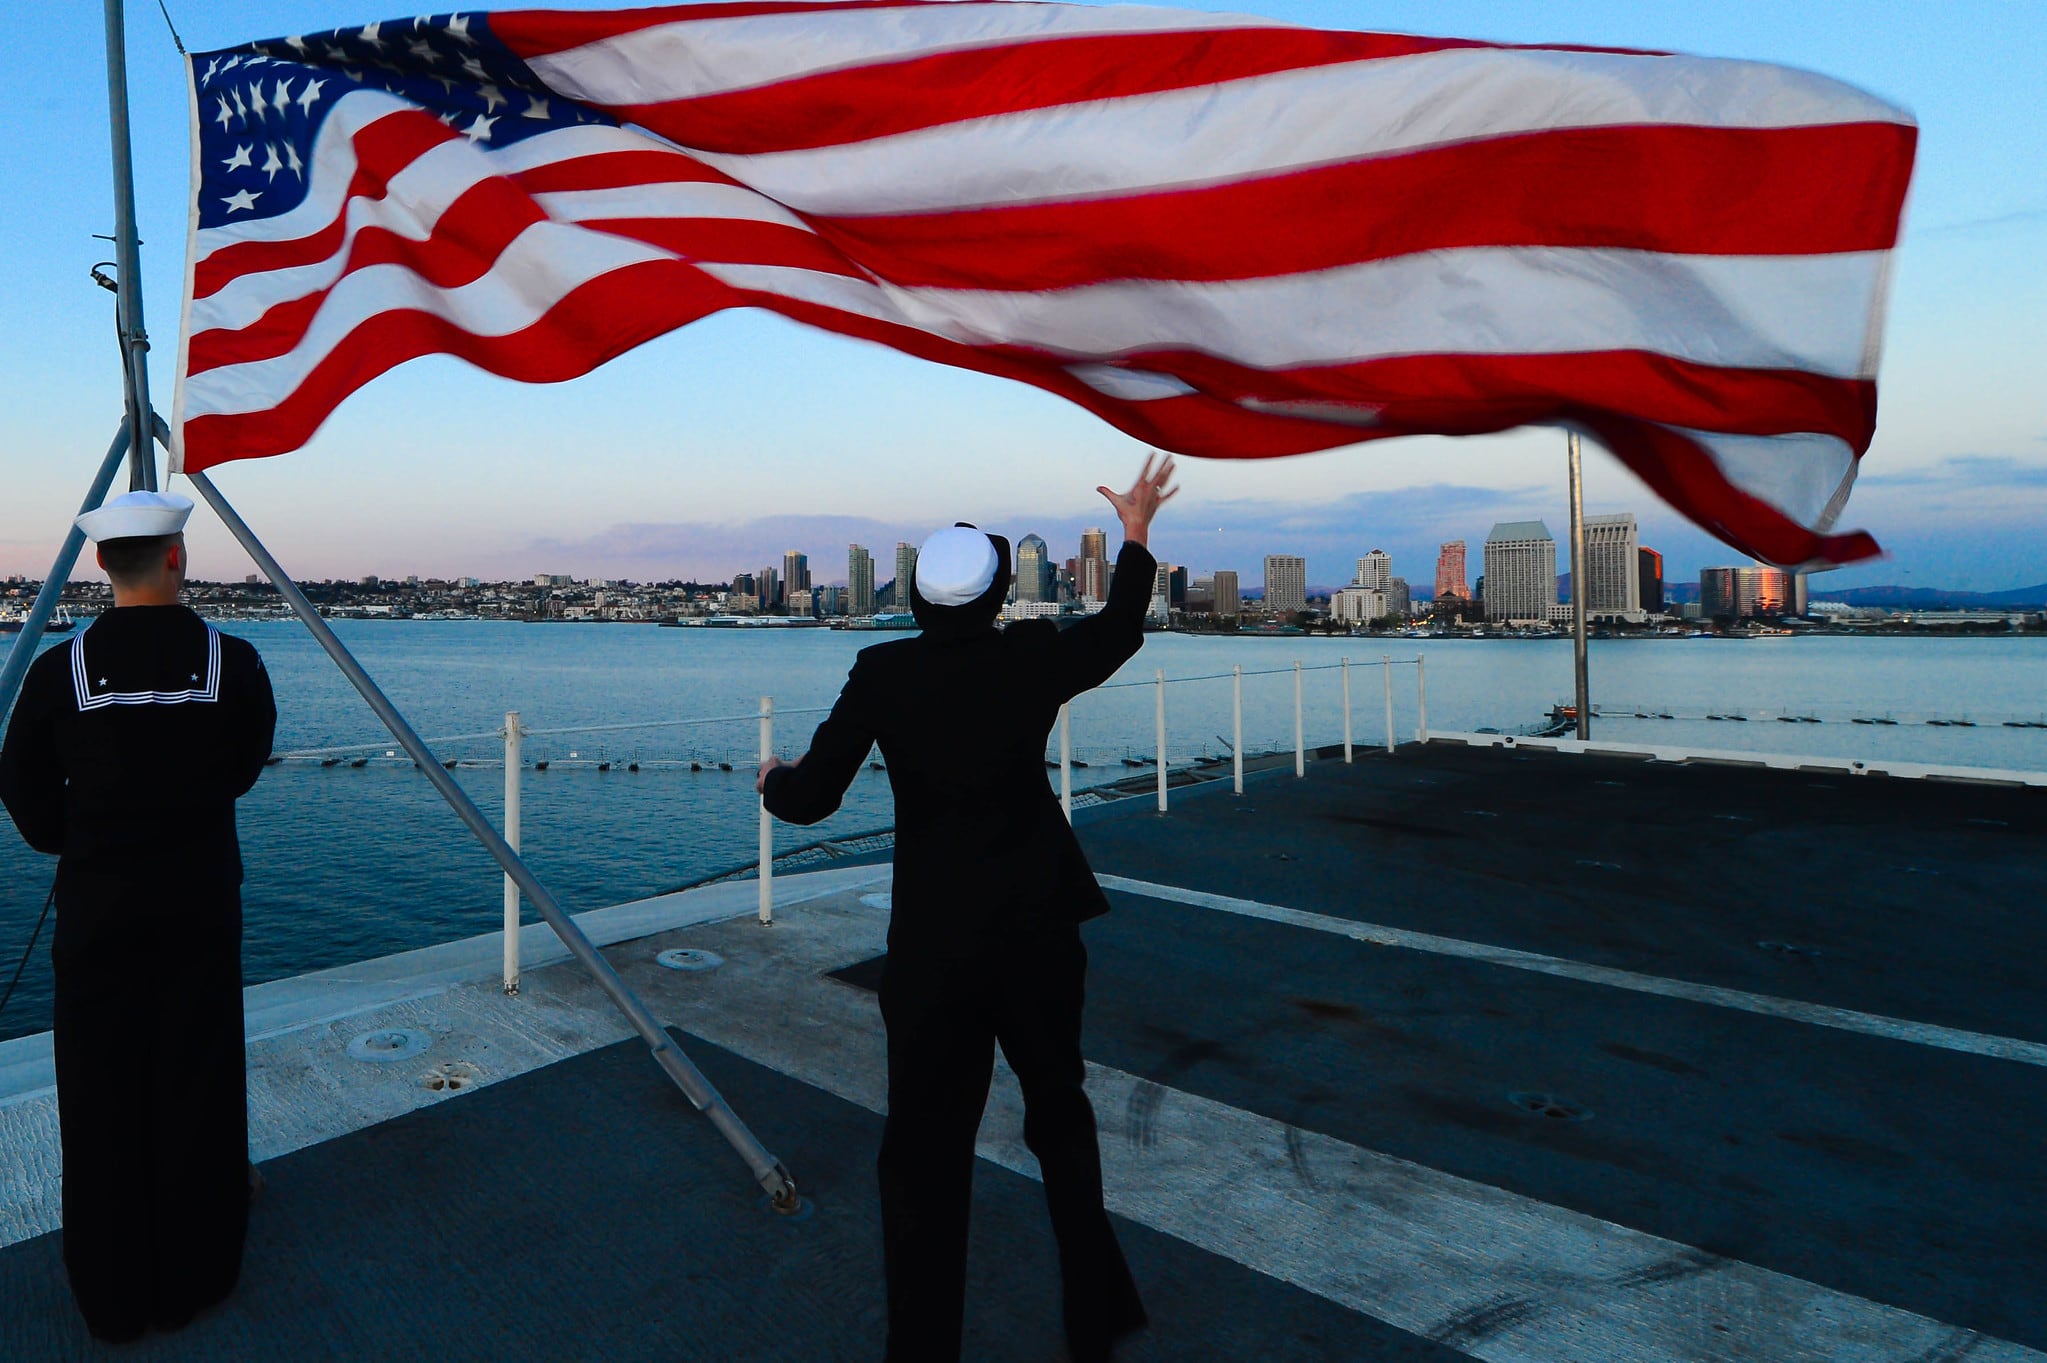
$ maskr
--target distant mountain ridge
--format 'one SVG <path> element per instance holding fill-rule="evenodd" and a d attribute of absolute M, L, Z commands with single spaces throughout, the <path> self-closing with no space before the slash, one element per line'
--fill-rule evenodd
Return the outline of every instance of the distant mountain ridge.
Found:
<path fill-rule="evenodd" d="M 2047 583 L 1993 592 L 1980 592 L 1887 585 L 1827 591 L 1811 590 L 1809 599 L 1815 601 L 1838 601 L 1853 606 L 1930 609 L 2010 609 L 2047 607 Z"/>

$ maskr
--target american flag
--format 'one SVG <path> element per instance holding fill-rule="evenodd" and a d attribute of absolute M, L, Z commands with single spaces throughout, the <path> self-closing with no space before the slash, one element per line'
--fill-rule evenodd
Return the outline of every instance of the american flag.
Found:
<path fill-rule="evenodd" d="M 410 357 L 441 351 L 519 381 L 562 381 L 714 310 L 746 306 L 1060 393 L 1143 441 L 1196 456 L 1267 458 L 1416 433 L 1469 434 L 1547 423 L 1586 430 L 1693 521 L 1755 557 L 1785 565 L 1850 562 L 1878 552 L 1870 536 L 1833 529 L 1874 432 L 1882 312 L 1917 133 L 1907 113 L 1827 77 L 1749 61 L 1314 30 L 1261 19 L 1165 9 L 986 0 L 733 0 L 645 9 L 446 14 L 264 41 L 192 57 L 194 200 L 174 445 L 185 471 L 300 448 L 348 394 Z"/>

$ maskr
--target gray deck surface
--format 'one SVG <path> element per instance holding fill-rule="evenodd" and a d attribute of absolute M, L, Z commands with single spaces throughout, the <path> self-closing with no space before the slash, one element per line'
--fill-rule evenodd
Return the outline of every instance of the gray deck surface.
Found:
<path fill-rule="evenodd" d="M 815 1205 L 807 1219 L 773 1216 L 731 1152 L 652 1069 L 640 1042 L 624 1042 L 268 1163 L 268 1189 L 255 1210 L 242 1285 L 229 1304 L 180 1333 L 121 1348 L 94 1346 L 70 1306 L 55 1234 L 0 1251 L 8 1362 L 100 1356 L 199 1363 L 275 1360 L 878 1360 L 883 1316 L 873 1159 L 881 1120 L 867 1111 L 686 1036 L 688 1051 L 737 1108 L 774 1137 Z M 1118 1229 L 1159 1321 L 1128 1358 L 1133 1360 L 1220 1358 L 1444 1363 L 1458 1355 L 1149 1229 L 1122 1221 Z M 1050 1363 L 1057 1347 L 1057 1274 L 1039 1184 L 981 1160 L 977 1168 L 967 1327 L 967 1358 Z"/>
<path fill-rule="evenodd" d="M 1168 815 L 1138 797 L 1079 812 L 1096 870 L 1155 888 L 1114 891 L 1115 912 L 1090 924 L 1089 1059 L 1136 1079 L 1102 1115 L 1106 1140 L 1142 1146 L 1160 1104 L 1207 1100 L 1284 1125 L 1298 1193 L 1335 1185 L 1326 1138 L 1672 1242 L 1669 1261 L 1610 1281 L 1622 1299 L 1753 1266 L 1953 1327 L 1930 1347 L 1825 1346 L 1809 1356 L 1921 1360 L 2020 1356 L 1998 1340 L 2047 1351 L 2047 1065 L 1432 951 L 1400 948 L 1171 899 L 1174 888 L 1703 985 L 2032 1042 L 2047 1041 L 2047 792 L 1430 746 L 1257 776 L 1241 800 L 1223 784 L 1177 789 Z M 882 1301 L 872 1165 L 881 1120 L 867 1108 L 693 1038 L 686 1047 L 818 1200 L 809 1220 L 776 1221 L 731 1155 L 630 1042 L 556 1064 L 270 1162 L 241 1292 L 184 1334 L 120 1351 L 86 1348 L 63 1284 L 54 1234 L 0 1249 L 0 1357 L 13 1358 L 878 1359 Z M 1567 1317 L 1529 1353 L 1516 1335 L 1579 1299 L 1504 1291 L 1463 1314 L 1408 1332 L 1144 1224 L 1119 1222 L 1156 1323 L 1129 1360 L 1792 1357 L 1770 1340 L 1807 1327 L 1727 1315 L 1726 1349 L 1579 1353 Z M 1049 1361 L 1056 1347 L 1056 1279 L 1038 1185 L 985 1158 L 978 1164 L 967 1359 Z M 1562 1099 L 1582 1120 L 1531 1115 L 1508 1100 L 1529 1091 Z M 874 968 L 841 955 L 843 983 L 871 984 Z M 1368 1297 L 1374 1264 L 1346 1265 Z"/>

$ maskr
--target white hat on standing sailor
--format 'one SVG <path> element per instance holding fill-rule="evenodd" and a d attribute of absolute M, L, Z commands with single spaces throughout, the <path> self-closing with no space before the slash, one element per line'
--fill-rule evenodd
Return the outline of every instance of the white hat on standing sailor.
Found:
<path fill-rule="evenodd" d="M 74 524 L 96 543 L 118 539 L 163 537 L 181 533 L 195 505 L 191 499 L 175 493 L 132 491 L 106 501 L 99 509 L 76 517 Z"/>

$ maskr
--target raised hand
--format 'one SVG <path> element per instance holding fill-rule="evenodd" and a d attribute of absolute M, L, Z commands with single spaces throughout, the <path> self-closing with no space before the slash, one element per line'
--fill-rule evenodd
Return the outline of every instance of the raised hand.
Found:
<path fill-rule="evenodd" d="M 1154 473 L 1153 467 L 1154 454 L 1148 456 L 1136 481 L 1126 493 L 1119 495 L 1106 486 L 1098 486 L 1098 490 L 1114 507 L 1122 526 L 1125 541 L 1142 545 L 1147 543 L 1149 525 L 1160 506 L 1177 494 L 1178 488 L 1168 486 L 1175 466 L 1173 455 L 1167 454 Z"/>

